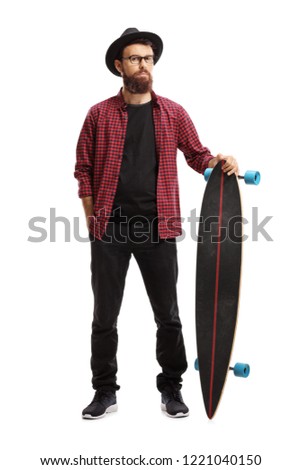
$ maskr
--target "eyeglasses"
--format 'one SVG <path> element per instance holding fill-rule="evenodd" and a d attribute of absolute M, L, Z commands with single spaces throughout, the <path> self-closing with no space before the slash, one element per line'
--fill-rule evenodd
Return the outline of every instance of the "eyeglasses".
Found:
<path fill-rule="evenodd" d="M 154 56 L 152 55 L 148 55 L 143 57 L 138 55 L 132 55 L 128 57 L 122 57 L 122 60 L 129 60 L 131 64 L 136 65 L 140 65 L 141 62 L 144 58 L 145 63 L 148 65 L 153 65 L 154 63 Z"/>

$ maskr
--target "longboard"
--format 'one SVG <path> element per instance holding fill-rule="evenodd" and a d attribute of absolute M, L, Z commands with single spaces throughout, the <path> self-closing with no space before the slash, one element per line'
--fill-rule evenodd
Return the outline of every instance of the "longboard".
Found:
<path fill-rule="evenodd" d="M 199 225 L 197 255 L 196 280 L 196 329 L 198 358 L 196 367 L 199 371 L 201 385 L 206 412 L 209 419 L 213 418 L 220 401 L 229 368 L 237 321 L 240 284 L 242 248 L 242 212 L 238 178 L 234 175 L 228 176 L 222 170 L 223 163 L 221 160 L 211 172 L 203 198 Z M 259 172 L 247 172 L 248 177 L 244 177 L 246 183 L 258 185 L 260 178 Z M 236 375 L 247 376 L 249 372 L 248 366 L 239 364 Z M 242 365 L 243 370 L 239 370 Z"/>

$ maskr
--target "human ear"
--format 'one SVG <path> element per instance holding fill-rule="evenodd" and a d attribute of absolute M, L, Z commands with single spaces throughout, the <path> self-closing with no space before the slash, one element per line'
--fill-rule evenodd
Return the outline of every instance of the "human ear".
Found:
<path fill-rule="evenodd" d="M 116 59 L 115 58 L 114 63 L 115 67 L 120 74 L 122 75 L 122 70 L 121 61 Z"/>

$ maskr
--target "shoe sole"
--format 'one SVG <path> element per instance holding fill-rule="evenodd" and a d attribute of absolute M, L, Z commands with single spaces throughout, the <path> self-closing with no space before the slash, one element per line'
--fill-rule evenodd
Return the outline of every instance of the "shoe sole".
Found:
<path fill-rule="evenodd" d="M 93 416 L 88 414 L 82 415 L 82 418 L 85 419 L 92 419 L 90 420 L 96 419 L 100 419 L 106 416 L 107 413 L 116 412 L 118 409 L 117 403 L 113 405 L 109 406 L 103 414 L 98 416 Z"/>
<path fill-rule="evenodd" d="M 165 412 L 166 416 L 170 417 L 171 418 L 181 418 L 189 416 L 189 411 L 186 413 L 181 412 L 176 414 L 177 415 L 172 415 L 168 413 L 166 409 L 166 405 L 162 403 L 161 404 L 161 410 Z"/>

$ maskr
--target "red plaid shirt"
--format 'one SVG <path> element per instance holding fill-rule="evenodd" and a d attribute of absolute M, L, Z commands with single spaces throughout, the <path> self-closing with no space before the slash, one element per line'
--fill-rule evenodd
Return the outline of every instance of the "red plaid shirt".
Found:
<path fill-rule="evenodd" d="M 127 126 L 127 106 L 120 91 L 117 95 L 97 104 L 90 109 L 84 122 L 77 145 L 77 158 L 74 175 L 79 180 L 79 197 L 93 196 L 95 217 L 91 221 L 89 229 L 97 238 L 101 239 L 111 213 L 117 187 L 122 159 Z M 195 128 L 187 112 L 178 104 L 166 98 L 161 97 L 152 92 L 154 125 L 155 131 L 156 149 L 158 161 L 157 192 L 157 207 L 160 239 L 172 238 L 182 234 L 176 158 L 178 148 L 184 153 L 188 165 L 201 174 L 207 168 L 209 160 L 213 158 L 209 150 L 201 144 Z"/>

